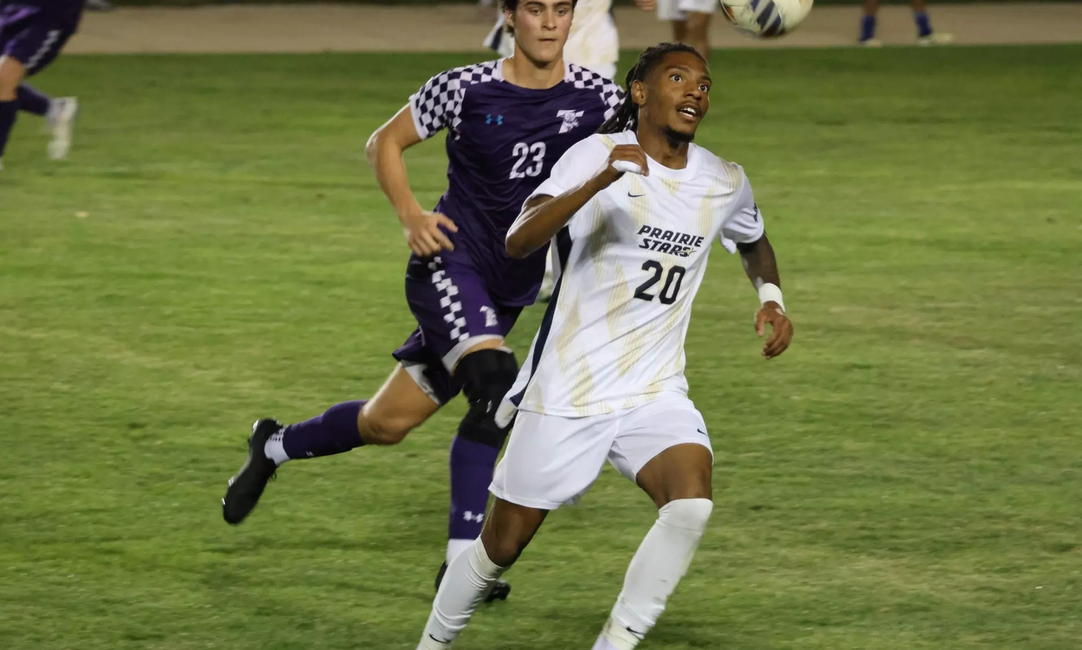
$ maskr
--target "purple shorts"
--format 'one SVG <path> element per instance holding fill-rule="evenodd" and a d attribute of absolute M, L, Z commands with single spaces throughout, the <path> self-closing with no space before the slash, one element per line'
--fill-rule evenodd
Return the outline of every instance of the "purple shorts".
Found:
<path fill-rule="evenodd" d="M 44 70 L 57 56 L 70 37 L 76 32 L 78 25 L 78 15 L 74 19 L 66 15 L 53 16 L 40 7 L 12 4 L 0 8 L 0 56 L 8 56 L 20 62 L 27 70 L 28 76 Z"/>
<path fill-rule="evenodd" d="M 522 310 L 521 306 L 500 305 L 492 299 L 480 274 L 469 266 L 448 262 L 438 256 L 428 259 L 411 258 L 406 277 L 406 299 L 419 326 L 393 355 L 428 394 L 439 404 L 446 403 L 460 391 L 461 385 L 452 378 L 451 371 L 465 352 L 481 341 L 504 338 L 513 326 Z"/>

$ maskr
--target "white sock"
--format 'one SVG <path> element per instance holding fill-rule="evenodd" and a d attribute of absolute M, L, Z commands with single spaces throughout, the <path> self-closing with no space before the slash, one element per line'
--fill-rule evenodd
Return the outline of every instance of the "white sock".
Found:
<path fill-rule="evenodd" d="M 264 449 L 264 453 L 266 457 L 272 460 L 279 466 L 290 459 L 284 450 L 283 439 L 284 428 L 270 437 L 265 444 Z"/>
<path fill-rule="evenodd" d="M 446 561 L 448 565 L 463 552 L 471 547 L 475 540 L 473 539 L 449 539 L 447 544 L 446 557 Z"/>
<path fill-rule="evenodd" d="M 485 599 L 493 584 L 506 569 L 494 564 L 488 556 L 479 537 L 466 551 L 461 553 L 450 563 L 434 601 L 432 611 L 416 650 L 446 650 L 465 627 L 475 609 Z"/>
<path fill-rule="evenodd" d="M 591 650 L 617 650 L 616 646 L 612 645 L 604 635 L 603 633 L 596 641 L 594 645 Z"/>
<path fill-rule="evenodd" d="M 668 503 L 659 510 L 659 517 L 640 545 L 628 568 L 623 588 L 594 650 L 632 650 L 655 624 L 665 608 L 667 600 L 687 570 L 712 511 L 712 502 L 707 499 L 680 499 Z"/>

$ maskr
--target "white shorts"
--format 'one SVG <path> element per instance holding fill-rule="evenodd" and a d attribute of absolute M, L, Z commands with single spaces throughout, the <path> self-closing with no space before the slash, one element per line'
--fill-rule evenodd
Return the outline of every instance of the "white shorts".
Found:
<path fill-rule="evenodd" d="M 670 447 L 687 443 L 700 444 L 712 450 L 704 419 L 689 398 L 673 393 L 634 408 L 600 416 L 569 418 L 524 411 L 518 413 L 504 456 L 496 468 L 490 490 L 498 498 L 522 506 L 548 510 L 575 503 L 586 493 L 601 471 L 606 459 L 623 475 L 634 482 L 639 471 L 652 459 Z"/>
<path fill-rule="evenodd" d="M 686 20 L 688 12 L 708 13 L 712 14 L 717 8 L 719 3 L 718 0 L 658 0 L 657 8 L 659 20 L 671 21 L 669 20 L 681 21 Z"/>

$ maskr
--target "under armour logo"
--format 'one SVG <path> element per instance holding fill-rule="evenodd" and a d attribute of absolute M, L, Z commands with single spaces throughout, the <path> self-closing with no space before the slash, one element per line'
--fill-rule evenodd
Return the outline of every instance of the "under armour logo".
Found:
<path fill-rule="evenodd" d="M 470 522 L 482 523 L 484 518 L 484 514 L 483 512 L 475 514 L 470 511 L 465 511 L 463 517 L 464 515 L 464 520 Z"/>
<path fill-rule="evenodd" d="M 566 133 L 579 126 L 579 119 L 584 115 L 584 111 L 564 110 L 557 111 L 557 117 L 562 118 L 563 121 L 560 128 L 559 133 Z"/>
<path fill-rule="evenodd" d="M 496 126 L 502 126 L 503 122 L 503 115 L 497 115 L 494 119 L 492 114 L 486 114 L 486 124 L 492 124 L 495 120 Z"/>
<path fill-rule="evenodd" d="M 492 307 L 486 306 L 481 306 L 480 311 L 485 314 L 485 327 L 498 327 L 498 320 L 496 312 Z"/>

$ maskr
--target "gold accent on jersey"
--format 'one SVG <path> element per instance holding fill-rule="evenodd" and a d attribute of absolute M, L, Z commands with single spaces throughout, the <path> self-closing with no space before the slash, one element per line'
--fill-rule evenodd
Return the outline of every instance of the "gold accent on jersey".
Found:
<path fill-rule="evenodd" d="M 661 180 L 663 184 L 672 196 L 677 196 L 682 184 L 680 180 L 676 179 L 662 178 Z"/>

